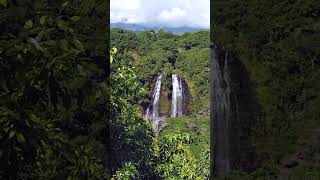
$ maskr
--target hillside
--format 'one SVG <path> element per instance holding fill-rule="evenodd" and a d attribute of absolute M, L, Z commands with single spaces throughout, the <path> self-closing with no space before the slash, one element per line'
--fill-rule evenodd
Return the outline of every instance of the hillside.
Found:
<path fill-rule="evenodd" d="M 255 171 L 233 177 L 237 179 L 243 179 L 276 178 L 283 175 L 283 171 L 299 180 L 306 176 L 310 179 L 319 179 L 319 162 L 311 160 L 300 164 L 297 172 L 294 166 L 286 166 L 285 162 L 301 150 L 299 143 L 302 140 L 314 147 L 313 153 L 319 154 L 319 143 L 311 140 L 313 135 L 307 132 L 315 132 L 320 127 L 319 120 L 320 97 L 319 93 L 320 83 L 319 79 L 320 53 L 319 44 L 320 40 L 319 15 L 319 4 L 317 0 L 303 1 L 248 1 L 241 1 L 235 0 L 225 1 L 215 0 L 211 5 L 212 21 L 211 25 L 213 41 L 216 45 L 219 52 L 228 52 L 231 58 L 238 61 L 244 67 L 249 79 L 249 87 L 253 90 L 250 96 L 255 98 L 260 108 L 256 117 L 244 122 L 253 123 L 258 121 L 258 125 L 251 130 L 251 134 L 247 138 L 254 138 L 255 160 L 258 164 Z M 234 170 L 242 169 L 234 167 Z"/>

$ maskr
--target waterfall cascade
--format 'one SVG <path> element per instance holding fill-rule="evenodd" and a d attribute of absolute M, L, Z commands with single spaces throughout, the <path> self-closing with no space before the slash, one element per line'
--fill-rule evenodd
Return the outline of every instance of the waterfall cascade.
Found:
<path fill-rule="evenodd" d="M 183 113 L 183 106 L 182 108 L 183 102 L 183 92 L 181 78 L 179 78 L 176 74 L 172 74 L 172 95 L 171 112 L 171 117 L 178 117 L 182 115 Z"/>
<path fill-rule="evenodd" d="M 161 112 L 167 114 L 164 116 L 160 117 L 160 101 L 162 85 L 162 75 L 160 75 L 157 79 L 153 90 L 151 102 L 145 112 L 145 118 L 150 120 L 157 135 L 166 124 L 165 120 L 166 118 L 164 117 L 171 115 L 171 117 L 177 117 L 181 116 L 187 112 L 186 107 L 187 109 L 188 96 L 188 92 L 186 83 L 179 77 L 175 74 L 172 74 L 172 86 L 171 107 L 168 111 L 170 110 L 170 112 Z M 167 99 L 170 100 L 170 98 Z"/>
<path fill-rule="evenodd" d="M 147 119 L 151 119 L 151 122 L 156 132 L 157 132 L 158 129 L 160 104 L 161 87 L 162 81 L 161 82 L 162 75 L 161 75 L 157 78 L 153 92 L 152 101 L 151 105 L 147 108 L 146 113 L 146 117 Z M 151 112 L 150 110 L 151 108 Z"/>
<path fill-rule="evenodd" d="M 256 146 L 259 142 L 257 137 L 259 136 L 256 132 L 260 119 L 264 117 L 252 83 L 248 69 L 238 57 L 232 54 L 222 47 L 219 47 L 212 42 L 211 43 L 211 76 L 211 124 L 210 126 L 212 137 L 211 141 L 213 145 L 211 145 L 211 163 L 214 164 L 212 172 L 214 176 L 222 176 L 231 171 L 236 170 L 247 172 L 251 172 L 258 168 L 261 162 L 257 162 L 258 156 Z"/>
<path fill-rule="evenodd" d="M 214 150 L 215 152 L 215 167 L 216 172 L 223 174 L 230 171 L 231 167 L 230 166 L 229 137 L 230 127 L 229 127 L 232 115 L 230 99 L 231 92 L 230 87 L 230 80 L 228 71 L 228 56 L 227 51 L 225 55 L 224 68 L 220 67 L 217 57 L 215 48 L 211 49 L 211 54 L 212 62 L 211 60 L 212 80 L 212 115 L 215 122 L 214 124 L 215 132 L 214 137 L 215 135 L 214 141 L 215 140 L 214 144 L 216 145 Z"/>

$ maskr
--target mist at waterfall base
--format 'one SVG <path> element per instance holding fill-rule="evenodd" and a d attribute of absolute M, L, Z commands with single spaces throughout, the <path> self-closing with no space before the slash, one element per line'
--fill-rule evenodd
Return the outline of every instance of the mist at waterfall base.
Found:
<path fill-rule="evenodd" d="M 157 79 L 153 90 L 151 102 L 147 109 L 145 114 L 145 118 L 150 120 L 156 133 L 157 133 L 162 129 L 158 126 L 164 119 L 164 117 L 160 117 L 160 102 L 162 83 L 162 75 L 159 75 Z M 181 78 L 177 75 L 176 74 L 172 74 L 172 88 L 171 109 L 171 117 L 179 117 L 183 115 L 183 90 Z"/>

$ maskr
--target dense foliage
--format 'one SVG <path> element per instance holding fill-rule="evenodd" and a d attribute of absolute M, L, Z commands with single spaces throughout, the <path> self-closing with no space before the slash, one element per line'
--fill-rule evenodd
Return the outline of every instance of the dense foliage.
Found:
<path fill-rule="evenodd" d="M 172 134 L 168 134 L 163 137 L 160 141 L 159 152 L 159 163 L 157 166 L 157 170 L 163 179 L 190 179 L 202 180 L 209 176 L 201 170 L 208 169 L 208 167 L 205 167 L 206 163 L 201 161 L 202 164 L 198 163 L 192 154 L 188 145 L 186 144 L 190 143 L 191 138 L 188 133 L 176 133 Z M 206 162 L 209 162 L 209 159 L 206 159 Z"/>
<path fill-rule="evenodd" d="M 208 111 L 204 112 L 204 109 L 208 109 L 209 83 L 208 79 L 209 67 L 209 31 L 203 31 L 187 33 L 180 36 L 160 30 L 158 31 L 135 32 L 119 29 L 111 29 L 111 46 L 122 48 L 115 55 L 112 67 L 111 81 L 112 85 L 111 100 L 113 122 L 112 127 L 116 127 L 117 130 L 112 130 L 111 140 L 116 162 L 112 164 L 115 179 L 146 179 L 150 178 L 171 179 L 207 179 L 209 175 L 209 120 Z M 142 119 L 143 109 L 144 105 L 150 103 L 149 101 L 156 78 L 163 73 L 164 100 L 166 98 L 171 82 L 171 73 L 176 73 L 187 81 L 193 95 L 197 101 L 193 101 L 193 115 L 188 118 L 175 118 L 177 123 L 172 119 L 168 118 L 168 125 L 158 137 L 154 137 L 154 133 L 147 119 Z M 189 120 L 193 123 L 197 121 L 194 126 L 190 127 L 185 123 L 185 119 Z M 170 103 L 163 100 L 160 107 L 169 105 Z M 206 114 L 203 116 L 197 115 L 199 113 Z M 183 133 L 178 132 L 183 129 Z"/>
<path fill-rule="evenodd" d="M 120 47 L 124 49 L 119 52 L 119 57 L 129 58 L 134 60 L 133 64 L 136 70 L 135 72 L 137 75 L 140 82 L 145 88 L 147 90 L 152 90 L 152 86 L 157 76 L 163 73 L 163 74 L 167 75 L 164 81 L 164 85 L 168 83 L 172 73 L 176 73 L 188 81 L 195 82 L 190 84 L 192 92 L 195 97 L 208 95 L 208 91 L 209 83 L 208 79 L 209 69 L 209 31 L 201 31 L 189 33 L 185 33 L 181 35 L 175 35 L 171 33 L 162 31 L 157 32 L 153 31 L 139 32 L 132 32 L 127 30 L 117 29 L 111 29 L 111 41 L 110 39 L 111 46 Z"/>
<path fill-rule="evenodd" d="M 257 146 L 257 150 L 260 155 L 260 160 L 269 166 L 273 166 L 276 172 L 268 171 L 277 174 L 280 167 L 280 160 L 301 148 L 298 144 L 298 140 L 304 137 L 306 132 L 320 127 L 319 120 L 320 97 L 319 94 L 320 55 L 319 36 L 320 28 L 319 24 L 320 6 L 319 1 L 315 0 L 304 1 L 294 0 L 286 0 L 280 1 L 276 0 L 264 1 L 252 0 L 248 1 L 230 0 L 226 1 L 216 0 L 212 3 L 212 22 L 211 26 L 213 39 L 218 46 L 224 47 L 233 54 L 234 58 L 239 58 L 245 65 L 250 73 L 259 102 L 263 108 L 262 128 L 257 130 L 257 138 L 259 138 Z M 303 171 L 296 171 L 302 176 L 316 172 L 319 168 L 315 163 Z"/>
<path fill-rule="evenodd" d="M 111 67 L 111 116 L 110 133 L 111 163 L 112 171 L 115 171 L 122 167 L 116 174 L 116 179 L 120 179 L 123 178 L 121 171 L 127 172 L 133 168 L 140 172 L 134 176 L 135 178 L 146 179 L 152 178 L 153 174 L 154 158 L 155 158 L 153 146 L 153 138 L 154 134 L 150 123 L 142 118 L 142 114 L 139 108 L 139 102 L 144 92 L 137 82 L 136 76 L 133 71 L 133 68 L 130 61 L 125 59 L 118 59 L 113 57 L 117 49 L 113 48 L 110 54 L 112 55 L 110 59 L 112 60 Z M 127 175 L 132 175 L 132 172 Z"/>
<path fill-rule="evenodd" d="M 106 154 L 109 91 L 108 90 L 108 63 L 105 59 L 106 49 L 106 42 L 105 33 L 107 29 L 104 23 L 107 19 L 105 15 L 108 2 L 95 0 L 78 2 L 58 0 L 32 1 L 22 1 L 0 1 L 1 26 L 0 37 L 0 57 L 1 61 L 0 70 L 0 156 L 0 179 L 104 179 L 109 172 L 105 162 Z"/>

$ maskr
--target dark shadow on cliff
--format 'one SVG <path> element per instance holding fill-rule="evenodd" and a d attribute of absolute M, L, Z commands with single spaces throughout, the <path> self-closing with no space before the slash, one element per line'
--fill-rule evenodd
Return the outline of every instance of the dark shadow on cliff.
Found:
<path fill-rule="evenodd" d="M 214 163 L 212 167 L 214 175 L 223 175 L 231 171 L 235 170 L 247 172 L 253 172 L 260 164 L 257 160 L 255 145 L 255 139 L 256 135 L 254 130 L 257 128 L 261 113 L 261 107 L 257 99 L 253 84 L 249 77 L 249 73 L 242 62 L 234 55 L 223 48 L 216 45 L 211 46 L 211 52 L 215 46 L 215 58 L 211 57 L 211 61 L 217 61 L 218 63 L 211 67 L 211 71 L 215 70 L 219 72 L 212 72 L 211 76 L 215 75 L 220 72 L 221 81 L 217 80 L 217 77 L 211 77 L 211 79 L 216 79 L 215 84 L 211 86 L 212 95 L 211 106 L 211 124 L 212 122 L 211 138 L 212 150 L 215 154 L 210 156 L 215 159 L 210 161 Z M 218 88 L 223 91 L 231 90 L 226 96 L 228 107 L 223 107 L 219 116 L 219 107 L 221 110 L 221 103 L 227 103 L 225 102 L 212 102 L 215 100 L 223 99 L 219 93 L 214 91 Z M 215 120 L 222 116 L 225 118 L 221 121 Z"/>

